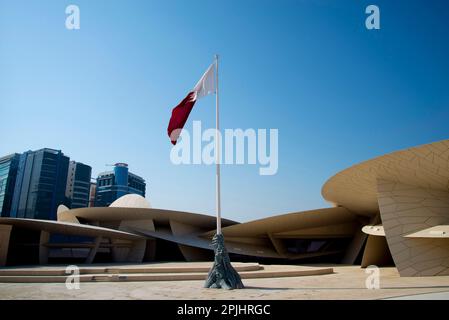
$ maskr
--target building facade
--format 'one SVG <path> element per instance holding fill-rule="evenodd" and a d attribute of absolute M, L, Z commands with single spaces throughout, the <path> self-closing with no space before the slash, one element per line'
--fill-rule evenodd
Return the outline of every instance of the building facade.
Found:
<path fill-rule="evenodd" d="M 90 184 L 90 190 L 89 203 L 89 207 L 93 207 L 95 206 L 96 188 L 96 182 L 91 181 Z"/>
<path fill-rule="evenodd" d="M 96 187 L 95 207 L 107 207 L 117 199 L 127 194 L 136 194 L 145 197 L 146 187 L 145 180 L 141 177 L 130 172 L 129 172 L 127 163 L 115 163 L 113 171 L 104 172 L 98 175 Z"/>
<path fill-rule="evenodd" d="M 20 156 L 12 201 L 10 216 L 16 218 L 31 218 L 52 220 L 56 220 L 57 207 L 61 204 L 66 202 L 65 195 L 69 162 L 69 158 L 59 150 L 45 148 L 35 151 L 27 151 Z"/>
<path fill-rule="evenodd" d="M 0 158 L 0 217 L 9 217 L 10 215 L 12 199 L 16 180 L 17 171 L 20 155 L 18 154 L 13 154 Z"/>
<path fill-rule="evenodd" d="M 90 184 L 92 168 L 89 166 L 79 162 L 70 161 L 68 169 L 66 190 L 65 194 L 67 199 L 67 204 L 71 209 L 78 208 L 89 207 L 90 193 Z"/>

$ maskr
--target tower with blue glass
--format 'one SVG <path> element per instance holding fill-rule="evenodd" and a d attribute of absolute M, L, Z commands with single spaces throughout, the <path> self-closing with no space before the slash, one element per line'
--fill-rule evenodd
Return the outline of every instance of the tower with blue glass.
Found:
<path fill-rule="evenodd" d="M 46 148 L 35 151 L 28 151 L 20 155 L 11 207 L 11 212 L 9 216 L 19 218 L 32 218 L 39 219 L 56 220 L 56 216 L 57 208 L 60 204 L 64 204 L 66 200 L 65 195 L 69 158 L 59 150 Z"/>
<path fill-rule="evenodd" d="M 116 197 L 119 198 L 124 195 L 128 194 L 129 187 L 128 186 L 128 175 L 129 177 L 128 165 L 125 163 L 116 163 L 114 167 L 114 181 L 116 188 L 116 193 L 117 191 Z"/>
<path fill-rule="evenodd" d="M 143 178 L 130 172 L 126 163 L 116 163 L 113 170 L 111 171 L 100 173 L 97 178 L 95 202 L 95 207 L 104 207 L 108 206 L 117 199 L 126 194 L 137 194 L 145 197 L 146 189 L 146 183 Z"/>
<path fill-rule="evenodd" d="M 15 185 L 18 166 L 20 155 L 15 153 L 10 155 L 6 156 L 0 158 L 0 217 L 9 217 L 10 215 L 12 199 Z"/>

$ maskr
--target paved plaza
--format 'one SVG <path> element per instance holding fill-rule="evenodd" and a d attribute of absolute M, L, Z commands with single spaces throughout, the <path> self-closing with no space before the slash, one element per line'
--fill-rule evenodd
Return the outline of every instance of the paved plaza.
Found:
<path fill-rule="evenodd" d="M 395 267 L 380 268 L 380 289 L 367 289 L 365 284 L 368 274 L 360 266 L 322 265 L 321 267 L 332 267 L 334 272 L 330 274 L 294 277 L 287 277 L 252 279 L 244 279 L 245 289 L 231 291 L 202 288 L 204 281 L 199 280 L 191 281 L 152 281 L 130 282 L 81 282 L 79 290 L 68 290 L 64 283 L 0 283 L 0 299 L 85 299 L 89 300 L 98 299 L 102 300 L 121 299 L 252 299 L 256 300 L 267 299 L 384 299 L 392 298 L 417 299 L 433 298 L 438 299 L 449 299 L 449 276 L 417 277 L 400 277 Z M 270 266 L 271 269 L 276 268 L 285 268 L 285 266 Z M 187 262 L 178 264 L 184 266 Z"/>

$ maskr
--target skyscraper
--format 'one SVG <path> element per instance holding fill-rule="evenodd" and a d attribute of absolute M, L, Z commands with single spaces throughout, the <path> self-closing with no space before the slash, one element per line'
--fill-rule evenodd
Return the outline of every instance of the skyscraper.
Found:
<path fill-rule="evenodd" d="M 95 206 L 96 188 L 96 182 L 92 181 L 90 183 L 90 190 L 89 203 L 89 207 L 93 207 Z"/>
<path fill-rule="evenodd" d="M 90 187 L 91 174 L 92 168 L 89 166 L 79 162 L 70 161 L 68 169 L 67 180 L 67 184 L 65 193 L 67 200 L 67 205 L 71 208 L 77 208 L 88 207 L 89 203 Z"/>
<path fill-rule="evenodd" d="M 145 197 L 146 185 L 145 180 L 139 176 L 129 172 L 127 163 L 115 163 L 113 171 L 104 172 L 99 174 L 97 180 L 96 191 L 95 206 L 102 207 L 109 206 L 114 201 L 124 195 L 129 194 L 137 194 Z"/>
<path fill-rule="evenodd" d="M 57 207 L 61 204 L 65 203 L 65 196 L 69 158 L 59 150 L 45 148 L 35 151 L 28 151 L 20 155 L 16 180 L 11 208 L 11 217 L 24 218 L 30 218 L 56 220 Z"/>
<path fill-rule="evenodd" d="M 17 170 L 20 154 L 12 154 L 0 158 L 0 217 L 10 217 L 11 204 L 16 180 Z"/>

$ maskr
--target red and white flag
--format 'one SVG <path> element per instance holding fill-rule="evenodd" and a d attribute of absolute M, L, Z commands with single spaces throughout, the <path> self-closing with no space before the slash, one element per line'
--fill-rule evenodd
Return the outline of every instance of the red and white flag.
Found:
<path fill-rule="evenodd" d="M 175 145 L 191 111 L 197 100 L 201 98 L 210 94 L 214 94 L 216 89 L 215 86 L 215 68 L 216 64 L 214 61 L 209 67 L 195 86 L 192 91 L 188 93 L 186 97 L 174 108 L 173 108 L 167 131 L 170 138 L 172 144 Z"/>

